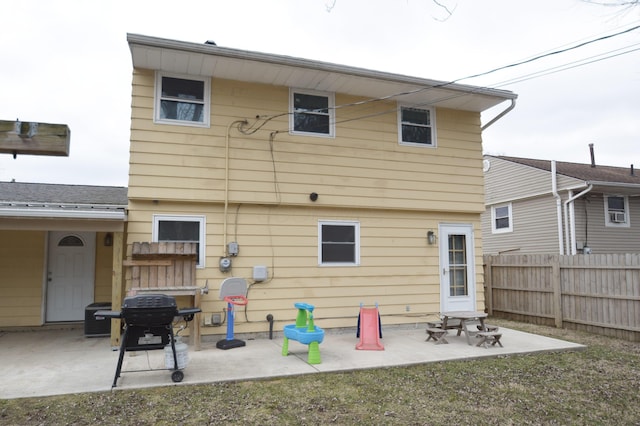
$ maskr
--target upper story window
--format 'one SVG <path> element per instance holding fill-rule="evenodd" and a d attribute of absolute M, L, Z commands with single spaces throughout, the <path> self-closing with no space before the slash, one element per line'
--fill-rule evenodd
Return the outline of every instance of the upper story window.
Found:
<path fill-rule="evenodd" d="M 605 216 L 606 226 L 617 227 L 630 227 L 628 197 L 624 196 L 605 196 L 604 198 Z"/>
<path fill-rule="evenodd" d="M 510 203 L 509 204 L 496 206 L 492 206 L 491 214 L 492 220 L 492 233 L 501 233 L 512 232 L 513 230 L 512 207 Z"/>
<path fill-rule="evenodd" d="M 403 145 L 434 147 L 436 146 L 435 117 L 435 109 L 426 107 L 400 106 L 398 110 L 399 136 L 399 143 Z"/>
<path fill-rule="evenodd" d="M 334 94 L 330 93 L 302 90 L 294 89 L 290 89 L 290 132 L 296 134 L 333 137 L 335 133 L 334 106 Z"/>
<path fill-rule="evenodd" d="M 319 235 L 319 251 L 318 256 L 320 265 L 343 266 L 355 266 L 360 264 L 359 222 L 353 222 L 325 221 L 320 221 L 318 233 Z"/>
<path fill-rule="evenodd" d="M 153 221 L 152 242 L 195 242 L 197 246 L 197 253 L 196 266 L 200 268 L 204 267 L 205 251 L 205 217 L 201 216 L 182 216 L 160 215 L 153 215 Z"/>
<path fill-rule="evenodd" d="M 188 125 L 209 127 L 209 109 L 210 99 L 209 78 L 184 77 L 157 73 L 156 78 L 155 114 L 154 121 L 158 123 Z"/>

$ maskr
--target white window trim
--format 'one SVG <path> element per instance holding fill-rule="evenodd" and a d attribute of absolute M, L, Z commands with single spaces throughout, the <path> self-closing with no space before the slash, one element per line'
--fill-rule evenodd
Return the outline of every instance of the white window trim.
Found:
<path fill-rule="evenodd" d="M 200 269 L 205 268 L 206 252 L 206 228 L 206 216 L 179 215 L 175 215 L 153 214 L 152 225 L 152 242 L 158 242 L 158 227 L 160 221 L 180 221 L 199 222 L 199 263 L 197 263 L 196 268 Z"/>
<path fill-rule="evenodd" d="M 429 107 L 417 105 L 407 104 L 398 104 L 397 113 L 398 135 L 398 141 L 400 145 L 406 146 L 410 146 L 426 148 L 437 148 L 436 118 L 436 112 L 434 107 Z M 430 117 L 431 123 L 430 127 L 431 131 L 432 143 L 431 145 L 426 144 L 411 142 L 406 142 L 402 140 L 402 108 L 412 108 L 417 109 L 426 110 L 430 111 Z"/>
<path fill-rule="evenodd" d="M 327 220 L 318 220 L 318 265 L 323 267 L 346 266 L 360 266 L 360 223 L 357 221 L 349 221 Z M 355 262 L 330 262 L 322 263 L 322 225 L 354 226 L 355 230 Z"/>
<path fill-rule="evenodd" d="M 511 203 L 502 204 L 496 205 L 491 207 L 491 224 L 492 234 L 508 233 L 513 232 L 513 208 Z M 509 212 L 508 216 L 509 222 L 509 226 L 506 228 L 496 228 L 496 209 L 500 208 L 502 207 L 508 207 Z"/>
<path fill-rule="evenodd" d="M 154 123 L 159 124 L 167 124 L 183 126 L 210 128 L 210 113 L 211 95 L 210 78 L 187 75 L 174 74 L 161 72 L 156 72 L 155 81 L 154 117 Z M 204 101 L 203 113 L 204 119 L 202 123 L 198 122 L 182 120 L 164 119 L 160 118 L 160 106 L 162 91 L 162 77 L 167 77 L 198 81 L 204 81 Z"/>
<path fill-rule="evenodd" d="M 631 226 L 630 222 L 630 218 L 629 201 L 628 196 L 624 195 L 617 195 L 611 194 L 604 196 L 604 202 L 605 224 L 606 227 L 624 228 L 628 228 Z M 612 222 L 610 219 L 608 204 L 609 197 L 620 197 L 624 199 L 624 209 L 625 221 L 624 223 Z"/>
<path fill-rule="evenodd" d="M 335 94 L 332 92 L 326 92 L 303 89 L 289 87 L 289 133 L 293 135 L 301 135 L 328 138 L 335 138 Z M 329 133 L 330 134 L 311 132 L 294 131 L 294 93 L 299 93 L 316 96 L 328 97 Z"/>

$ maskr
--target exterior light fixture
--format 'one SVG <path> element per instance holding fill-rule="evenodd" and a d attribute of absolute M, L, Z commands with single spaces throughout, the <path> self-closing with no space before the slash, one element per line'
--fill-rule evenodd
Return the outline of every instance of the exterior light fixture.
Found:
<path fill-rule="evenodd" d="M 105 237 L 104 238 L 104 246 L 106 246 L 108 247 L 113 245 L 113 234 L 111 233 L 106 233 Z"/>
<path fill-rule="evenodd" d="M 434 245 L 436 241 L 436 236 L 434 232 L 435 231 L 429 230 L 427 233 L 427 241 L 429 245 Z"/>

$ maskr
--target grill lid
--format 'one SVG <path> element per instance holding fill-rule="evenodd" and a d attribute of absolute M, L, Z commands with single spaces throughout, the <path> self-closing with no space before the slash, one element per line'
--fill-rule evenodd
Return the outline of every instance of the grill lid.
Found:
<path fill-rule="evenodd" d="M 164 294 L 146 294 L 144 295 L 138 295 L 125 298 L 123 303 L 121 317 L 128 325 L 143 326 L 167 326 L 171 324 L 174 318 L 179 315 L 175 298 Z"/>
<path fill-rule="evenodd" d="M 122 310 L 128 309 L 171 308 L 178 308 L 174 297 L 162 294 L 142 294 L 140 295 L 126 297 L 123 302 Z"/>

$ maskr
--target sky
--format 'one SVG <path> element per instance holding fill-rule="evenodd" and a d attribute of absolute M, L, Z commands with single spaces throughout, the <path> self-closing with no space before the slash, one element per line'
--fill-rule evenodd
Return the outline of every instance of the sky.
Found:
<path fill-rule="evenodd" d="M 143 0 L 4 0 L 0 40 L 0 120 L 18 120 L 69 125 L 71 135 L 69 157 L 55 157 L 0 154 L 0 181 L 127 186 L 132 64 L 126 34 L 131 33 L 197 43 L 213 40 L 218 46 L 297 57 L 430 79 L 509 90 L 519 95 L 515 108 L 483 132 L 483 150 L 487 154 L 590 163 L 589 144 L 594 144 L 596 164 L 640 168 L 640 28 L 613 37 L 640 24 L 640 8 L 609 7 L 580 0 L 228 0 L 185 1 Z M 505 103 L 482 114 L 485 124 L 509 105 Z"/>

